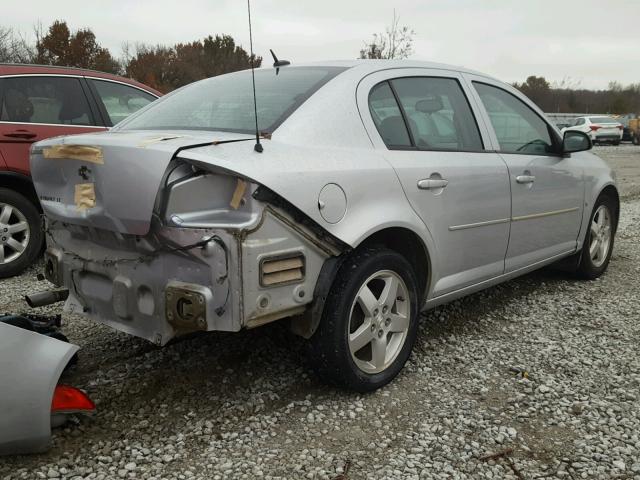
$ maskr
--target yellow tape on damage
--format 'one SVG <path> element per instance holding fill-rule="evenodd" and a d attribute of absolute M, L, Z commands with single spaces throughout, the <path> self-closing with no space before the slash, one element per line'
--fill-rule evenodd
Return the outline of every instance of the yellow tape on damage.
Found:
<path fill-rule="evenodd" d="M 96 206 L 96 201 L 95 188 L 93 183 L 85 183 L 83 184 L 76 184 L 75 187 L 74 200 L 77 210 L 83 211 Z"/>
<path fill-rule="evenodd" d="M 243 180 L 238 177 L 236 187 L 232 196 L 230 203 L 230 207 L 235 210 L 237 210 L 241 204 L 243 198 L 246 190 L 247 183 Z"/>
<path fill-rule="evenodd" d="M 43 157 L 49 159 L 75 159 L 97 164 L 103 164 L 104 162 L 102 148 L 94 146 L 72 145 L 55 145 L 53 146 L 43 148 Z"/>

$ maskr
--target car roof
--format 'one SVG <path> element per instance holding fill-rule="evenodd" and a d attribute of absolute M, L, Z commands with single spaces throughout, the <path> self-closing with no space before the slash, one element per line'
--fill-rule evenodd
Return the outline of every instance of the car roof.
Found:
<path fill-rule="evenodd" d="M 292 62 L 291 67 L 317 66 L 335 67 L 352 68 L 356 69 L 364 75 L 378 71 L 383 70 L 399 68 L 420 68 L 446 70 L 473 74 L 504 83 L 499 80 L 484 73 L 472 70 L 464 67 L 435 62 L 410 60 L 364 59 L 356 59 L 354 60 L 338 60 L 315 62 L 308 62 L 300 63 Z M 273 68 L 270 63 L 260 68 Z M 285 66 L 280 68 L 289 68 Z"/>
<path fill-rule="evenodd" d="M 156 96 L 161 96 L 162 93 L 148 86 L 129 78 L 94 70 L 72 67 L 26 64 L 0 63 L 0 76 L 21 75 L 64 75 L 83 76 L 110 80 L 128 84 L 144 90 Z"/>

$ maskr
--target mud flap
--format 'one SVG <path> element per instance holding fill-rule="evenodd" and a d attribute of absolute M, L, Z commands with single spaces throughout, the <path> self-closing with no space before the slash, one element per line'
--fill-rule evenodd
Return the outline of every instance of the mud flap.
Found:
<path fill-rule="evenodd" d="M 0 455 L 42 452 L 48 448 L 51 432 L 51 406 L 54 389 L 65 367 L 80 347 L 43 335 L 0 322 Z"/>

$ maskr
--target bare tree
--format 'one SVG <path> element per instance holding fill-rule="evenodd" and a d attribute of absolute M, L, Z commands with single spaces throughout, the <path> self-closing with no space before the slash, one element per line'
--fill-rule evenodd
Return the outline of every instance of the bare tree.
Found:
<path fill-rule="evenodd" d="M 394 8 L 392 23 L 386 29 L 384 33 L 378 33 L 374 34 L 371 42 L 365 42 L 364 47 L 360 52 L 360 59 L 404 59 L 410 56 L 413 52 L 413 38 L 415 34 L 414 30 L 405 25 L 400 25 L 400 19 Z"/>
<path fill-rule="evenodd" d="M 19 63 L 29 63 L 33 60 L 34 52 L 33 47 L 28 43 L 22 35 L 16 33 L 10 28 L 0 26 L 0 62 Z"/>

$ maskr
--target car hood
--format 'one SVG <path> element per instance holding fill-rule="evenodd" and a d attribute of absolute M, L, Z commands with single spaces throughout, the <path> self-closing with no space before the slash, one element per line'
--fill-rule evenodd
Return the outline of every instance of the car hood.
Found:
<path fill-rule="evenodd" d="M 160 185 L 171 160 L 180 152 L 185 149 L 216 144 L 218 150 L 253 152 L 251 135 L 217 132 L 170 132 L 142 131 L 122 132 L 114 131 L 49 139 L 36 143 L 31 150 L 31 172 L 35 188 L 45 213 L 50 219 L 129 234 L 144 235 L 149 231 L 156 198 Z M 240 140 L 240 142 L 223 143 L 230 140 Z"/>

